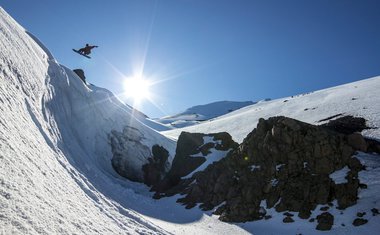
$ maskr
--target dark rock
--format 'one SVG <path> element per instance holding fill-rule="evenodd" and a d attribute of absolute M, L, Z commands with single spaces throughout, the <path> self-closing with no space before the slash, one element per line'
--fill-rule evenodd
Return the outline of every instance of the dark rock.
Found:
<path fill-rule="evenodd" d="M 358 217 L 362 217 L 367 214 L 366 213 L 366 212 L 358 212 L 357 215 Z"/>
<path fill-rule="evenodd" d="M 379 215 L 380 214 L 378 209 L 376 208 L 372 208 L 371 211 L 373 216 Z"/>
<path fill-rule="evenodd" d="M 375 153 L 380 154 L 380 142 L 376 140 L 372 139 L 370 139 L 366 138 L 365 141 L 366 141 L 368 146 L 367 148 L 367 152 L 371 153 Z"/>
<path fill-rule="evenodd" d="M 170 169 L 165 176 L 165 177 L 155 184 L 154 183 L 151 190 L 156 192 L 155 196 L 158 197 L 167 196 L 171 196 L 181 192 L 194 180 L 192 179 L 181 179 L 181 177 L 187 176 L 205 162 L 208 154 L 210 153 L 210 149 L 214 148 L 221 151 L 227 151 L 236 148 L 238 145 L 234 142 L 229 134 L 225 132 L 220 133 L 208 134 L 182 132 L 178 139 L 175 158 L 174 158 Z M 220 204 L 219 200 L 214 199 L 214 203 L 204 203 L 204 209 L 212 209 L 215 204 Z M 220 180 L 215 186 L 216 190 L 225 186 L 223 180 Z M 194 198 L 200 196 L 198 188 L 193 191 L 189 190 Z M 212 142 L 204 142 L 205 138 L 206 137 L 213 140 Z"/>
<path fill-rule="evenodd" d="M 320 210 L 322 211 L 326 211 L 331 207 L 327 206 L 324 206 L 326 207 L 321 207 Z"/>
<path fill-rule="evenodd" d="M 200 148 L 204 144 L 203 137 L 206 135 L 198 133 L 194 133 L 182 132 L 179 137 L 177 143 L 176 154 L 174 160 L 173 158 L 172 166 L 169 172 L 170 176 L 181 177 L 185 176 L 189 174 L 198 167 L 206 161 L 206 157 L 198 157 L 190 156 L 196 154 L 200 152 Z M 205 149 L 202 150 L 205 151 Z"/>
<path fill-rule="evenodd" d="M 283 213 L 283 215 L 291 217 L 295 215 L 293 214 L 288 212 L 284 212 L 286 213 Z"/>
<path fill-rule="evenodd" d="M 347 136 L 327 129 L 323 127 L 310 125 L 296 120 L 284 117 L 274 117 L 267 120 L 260 119 L 257 126 L 244 140 L 241 144 L 224 158 L 208 166 L 204 171 L 194 174 L 192 184 L 188 185 L 184 193 L 184 197 L 177 201 L 190 206 L 200 203 L 207 209 L 217 206 L 222 202 L 226 202 L 220 212 L 220 220 L 231 222 L 245 222 L 264 218 L 266 212 L 259 206 L 264 199 L 269 209 L 275 207 L 277 212 L 293 211 L 298 213 L 299 217 L 305 219 L 310 218 L 311 212 L 317 205 L 330 203 L 334 200 L 338 201 L 339 208 L 345 208 L 356 203 L 359 184 L 358 173 L 363 167 L 357 159 L 352 157 L 355 150 L 348 142 Z M 348 166 L 347 183 L 336 184 L 330 179 L 329 174 Z M 325 229 L 329 227 L 324 221 L 324 217 L 331 218 L 325 215 L 321 217 L 321 224 L 318 228 Z"/>
<path fill-rule="evenodd" d="M 360 226 L 365 224 L 369 221 L 367 219 L 357 218 L 353 221 L 352 225 L 353 224 L 355 226 Z"/>
<path fill-rule="evenodd" d="M 266 220 L 271 219 L 273 217 L 270 215 L 265 215 L 264 218 Z"/>
<path fill-rule="evenodd" d="M 224 212 L 225 208 L 223 205 L 221 206 L 220 206 L 215 210 L 213 214 L 218 215 L 220 215 Z"/>
<path fill-rule="evenodd" d="M 347 136 L 348 142 L 348 144 L 354 148 L 355 149 L 359 151 L 367 152 L 367 143 L 362 135 L 358 133 L 354 133 Z"/>
<path fill-rule="evenodd" d="M 366 184 L 362 183 L 360 183 L 359 186 L 361 189 L 367 189 L 368 186 Z"/>
<path fill-rule="evenodd" d="M 364 118 L 349 116 L 344 116 L 330 121 L 327 123 L 322 125 L 322 126 L 340 133 L 347 134 L 351 134 L 356 132 L 360 132 L 365 129 L 369 129 L 370 128 L 366 126 L 366 121 Z"/>
<path fill-rule="evenodd" d="M 214 147 L 219 150 L 226 151 L 230 149 L 236 148 L 237 144 L 233 141 L 231 136 L 227 132 L 212 134 L 206 134 L 182 132 L 179 137 L 177 142 L 177 146 L 175 158 L 173 160 L 172 166 L 169 172 L 169 177 L 171 176 L 182 177 L 188 175 L 206 161 L 205 157 L 209 154 L 210 149 Z M 210 137 L 214 139 L 214 141 L 220 141 L 220 144 L 215 144 L 211 142 L 207 143 L 204 143 L 204 137 Z M 201 152 L 204 157 L 196 157 L 192 156 Z"/>
<path fill-rule="evenodd" d="M 334 189 L 335 195 L 337 199 L 338 205 L 338 209 L 344 209 L 355 204 L 356 204 L 359 185 L 359 180 L 357 179 L 350 179 L 349 183 L 343 184 L 334 185 Z"/>
<path fill-rule="evenodd" d="M 309 222 L 315 222 L 315 218 L 311 218 L 310 220 L 309 218 Z"/>
<path fill-rule="evenodd" d="M 318 225 L 317 225 L 316 229 L 318 230 L 325 231 L 330 230 L 334 222 L 334 216 L 332 215 L 328 212 L 325 212 L 317 216 Z"/>
<path fill-rule="evenodd" d="M 81 80 L 85 83 L 86 83 L 86 78 L 83 70 L 81 69 L 74 69 L 73 72 L 75 72 Z"/>
<path fill-rule="evenodd" d="M 306 209 L 301 209 L 301 210 L 298 215 L 298 217 L 300 217 L 302 219 L 308 219 L 310 217 L 311 213 L 311 211 Z"/>
<path fill-rule="evenodd" d="M 349 160 L 348 165 L 350 169 L 355 171 L 357 172 L 364 169 L 364 167 L 356 157 L 353 157 Z"/>
<path fill-rule="evenodd" d="M 144 173 L 144 183 L 148 185 L 148 186 L 155 185 L 159 182 L 161 181 L 165 174 L 169 165 L 168 160 L 169 154 L 167 150 L 163 147 L 158 145 L 154 145 L 152 148 L 152 152 L 153 156 L 150 158 L 148 158 L 149 163 L 146 164 L 142 166 L 142 169 Z"/>
<path fill-rule="evenodd" d="M 283 220 L 284 223 L 290 223 L 294 222 L 293 218 L 289 216 L 286 216 Z"/>

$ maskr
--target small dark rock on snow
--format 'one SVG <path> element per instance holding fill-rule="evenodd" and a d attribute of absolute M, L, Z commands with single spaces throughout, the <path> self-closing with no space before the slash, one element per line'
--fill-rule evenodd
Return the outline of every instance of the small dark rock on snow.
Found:
<path fill-rule="evenodd" d="M 284 223 L 290 223 L 294 222 L 293 218 L 289 216 L 286 216 L 283 220 Z"/>
<path fill-rule="evenodd" d="M 365 212 L 358 212 L 357 215 L 358 217 L 362 217 L 367 213 Z"/>
<path fill-rule="evenodd" d="M 317 216 L 318 224 L 316 228 L 318 230 L 324 231 L 329 230 L 330 230 L 334 222 L 334 216 L 332 215 L 328 212 L 325 212 Z"/>
<path fill-rule="evenodd" d="M 327 211 L 329 208 L 329 206 L 323 206 L 325 207 L 321 207 L 320 210 L 323 211 Z"/>
<path fill-rule="evenodd" d="M 353 222 L 353 225 L 356 226 L 360 226 L 365 224 L 369 221 L 368 220 L 360 218 L 356 218 Z"/>
<path fill-rule="evenodd" d="M 378 209 L 376 208 L 372 208 L 371 211 L 373 216 L 379 215 L 380 214 Z"/>

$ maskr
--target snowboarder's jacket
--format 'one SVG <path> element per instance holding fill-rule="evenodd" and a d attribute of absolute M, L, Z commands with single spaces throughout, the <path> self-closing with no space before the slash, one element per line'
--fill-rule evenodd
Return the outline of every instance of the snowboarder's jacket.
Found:
<path fill-rule="evenodd" d="M 87 43 L 85 47 L 78 50 L 78 52 L 85 55 L 89 55 L 90 54 L 92 49 L 97 47 L 99 46 L 91 46 L 88 44 Z"/>

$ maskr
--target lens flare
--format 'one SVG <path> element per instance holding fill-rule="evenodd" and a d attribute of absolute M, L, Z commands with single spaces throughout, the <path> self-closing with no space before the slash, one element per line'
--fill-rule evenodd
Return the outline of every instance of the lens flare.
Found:
<path fill-rule="evenodd" d="M 134 77 L 127 78 L 124 83 L 124 89 L 126 97 L 131 98 L 138 102 L 150 98 L 150 89 L 151 83 L 146 79 L 142 76 L 132 76 Z"/>

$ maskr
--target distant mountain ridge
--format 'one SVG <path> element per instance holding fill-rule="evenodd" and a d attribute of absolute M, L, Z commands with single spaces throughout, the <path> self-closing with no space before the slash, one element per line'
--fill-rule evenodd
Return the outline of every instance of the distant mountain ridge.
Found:
<path fill-rule="evenodd" d="M 165 125 L 172 128 L 180 128 L 197 124 L 203 121 L 209 120 L 218 117 L 247 106 L 255 104 L 255 102 L 251 101 L 218 101 L 207 104 L 194 106 L 189 108 L 183 112 L 175 115 L 159 118 L 154 120 Z"/>

